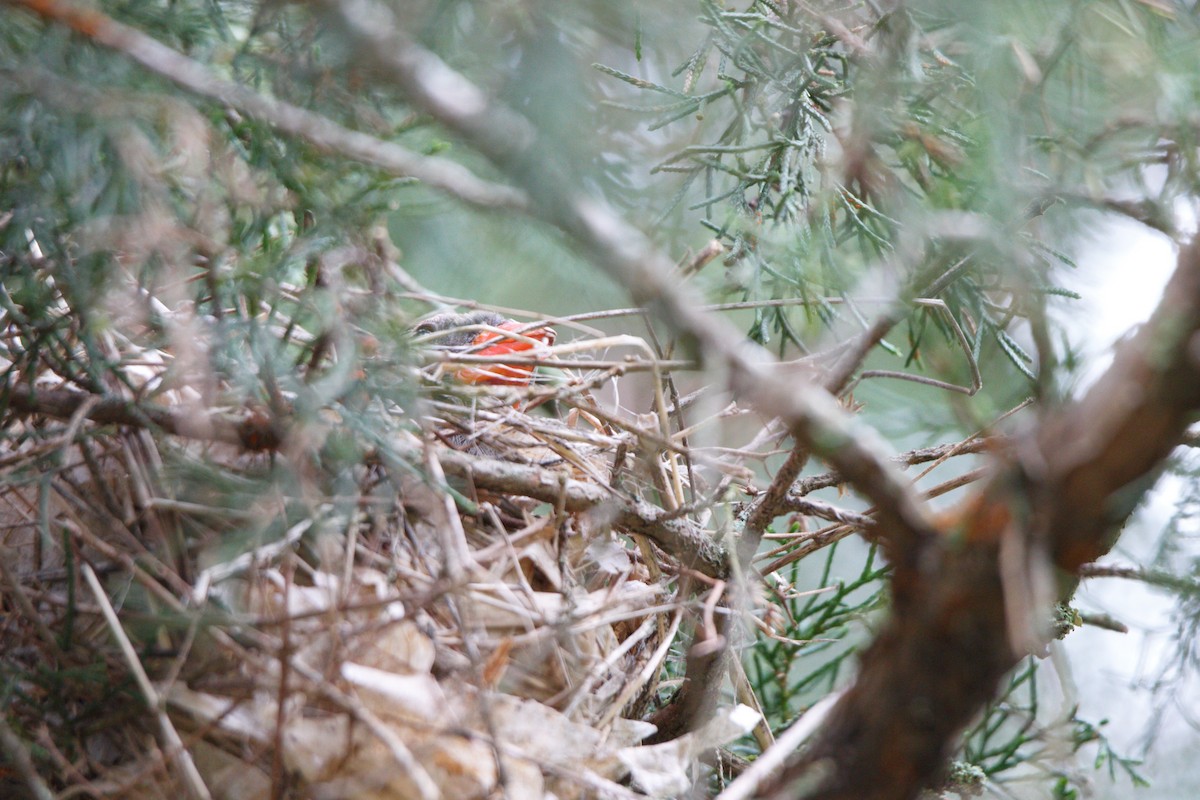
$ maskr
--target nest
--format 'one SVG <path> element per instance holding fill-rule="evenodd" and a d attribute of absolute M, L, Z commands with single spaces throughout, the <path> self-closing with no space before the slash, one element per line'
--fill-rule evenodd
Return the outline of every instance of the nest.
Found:
<path fill-rule="evenodd" d="M 683 616 L 675 579 L 718 570 L 724 555 L 683 509 L 689 464 L 654 416 L 635 422 L 610 419 L 589 392 L 639 365 L 623 358 L 559 374 L 556 384 L 470 388 L 446 382 L 449 361 L 457 357 L 479 370 L 479 355 L 425 352 L 423 368 L 408 349 L 359 344 L 365 359 L 348 371 L 332 366 L 315 377 L 342 376 L 320 405 L 287 386 L 254 401 L 205 370 L 195 352 L 138 345 L 147 329 L 135 320 L 101 337 L 119 380 L 87 391 L 57 363 L 20 359 L 28 332 L 9 321 L 5 340 L 11 368 L 3 456 L 3 616 L 0 639 L 8 711 L 5 726 L 34 750 L 5 750 L 15 767 L 0 794 L 42 784 L 69 796 L 265 798 L 271 796 L 412 798 L 665 796 L 681 790 L 696 752 L 749 730 L 745 715 L 668 745 L 638 745 L 653 727 L 644 722 Z M 560 362 L 621 346 L 650 351 L 640 339 L 578 334 L 569 342 L 531 353 L 533 361 Z M 358 385 L 375 360 L 396 365 L 405 389 L 384 402 Z M 306 344 L 315 365 L 322 335 L 291 326 L 287 335 Z M 641 497 L 651 492 L 682 510 L 674 516 L 650 513 Z M 195 331 L 196 318 L 177 318 L 178 330 Z M 555 415 L 531 410 L 555 402 Z"/>

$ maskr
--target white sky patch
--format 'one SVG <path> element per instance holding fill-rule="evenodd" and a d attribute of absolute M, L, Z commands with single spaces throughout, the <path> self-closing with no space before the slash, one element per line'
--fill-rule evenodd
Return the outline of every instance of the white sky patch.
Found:
<path fill-rule="evenodd" d="M 1083 584 L 1075 603 L 1085 611 L 1106 611 L 1131 627 L 1127 635 L 1086 627 L 1064 640 L 1078 692 L 1081 716 L 1091 721 L 1110 720 L 1102 729 L 1122 755 L 1136 756 L 1152 719 L 1153 699 L 1149 689 L 1138 687 L 1152 679 L 1173 650 L 1171 614 L 1176 603 L 1170 594 L 1127 579 L 1094 579 Z M 1078 270 L 1061 273 L 1065 286 L 1084 296 L 1066 308 L 1061 316 L 1083 361 L 1080 377 L 1081 388 L 1092 383 L 1112 361 L 1114 344 L 1149 317 L 1159 301 L 1176 262 L 1177 248 L 1168 237 L 1127 219 L 1110 217 L 1095 239 L 1077 254 Z M 1181 756 L 1195 747 L 1198 735 L 1179 715 L 1167 711 L 1156 743 L 1141 771 L 1154 787 L 1143 791 L 1148 797 L 1200 797 L 1200 764 Z M 1164 527 L 1171 516 L 1182 488 L 1178 480 L 1168 477 L 1160 481 L 1105 562 L 1138 565 L 1149 561 Z M 1126 798 L 1135 792 L 1124 775 L 1112 783 L 1105 772 L 1094 775 L 1096 798 Z M 1183 230 L 1194 230 L 1196 217 L 1190 208 L 1180 207 L 1177 220 Z M 1188 697 L 1185 702 L 1200 703 L 1200 698 Z"/>
<path fill-rule="evenodd" d="M 1078 254 L 1078 269 L 1061 273 L 1064 286 L 1083 295 L 1083 300 L 1071 301 L 1064 313 L 1064 322 L 1070 330 L 1072 342 L 1079 347 L 1085 364 L 1081 376 L 1085 384 L 1090 384 L 1112 361 L 1113 345 L 1135 327 L 1147 320 L 1160 299 L 1165 285 L 1174 267 L 1176 255 L 1175 245 L 1164 235 L 1125 218 L 1113 218 L 1089 246 Z"/>

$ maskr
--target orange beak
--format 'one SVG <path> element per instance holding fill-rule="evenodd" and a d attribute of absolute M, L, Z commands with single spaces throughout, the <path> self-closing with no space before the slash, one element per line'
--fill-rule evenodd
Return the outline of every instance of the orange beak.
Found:
<path fill-rule="evenodd" d="M 539 345 L 552 346 L 556 338 L 556 332 L 551 328 L 545 327 L 521 332 L 521 339 L 509 338 L 493 331 L 481 331 L 466 349 L 470 354 L 484 356 L 500 356 L 512 354 L 522 355 L 528 353 Z M 458 368 L 454 372 L 456 379 L 463 383 L 508 386 L 526 386 L 531 382 L 534 365 L 497 363 Z M 509 320 L 495 326 L 503 330 L 516 331 L 524 327 L 523 323 Z"/>

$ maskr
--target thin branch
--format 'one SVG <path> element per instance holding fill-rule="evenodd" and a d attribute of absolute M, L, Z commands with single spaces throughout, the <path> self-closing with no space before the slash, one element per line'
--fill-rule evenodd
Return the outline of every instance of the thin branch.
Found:
<path fill-rule="evenodd" d="M 1100 628 L 1118 633 L 1129 633 L 1129 627 L 1110 615 L 1101 613 L 1081 613 L 1079 615 L 1081 624 Z"/>
<path fill-rule="evenodd" d="M 668 512 L 636 498 L 624 497 L 593 483 L 564 478 L 559 472 L 535 466 L 506 462 L 449 450 L 438 457 L 447 474 L 471 480 L 478 489 L 523 496 L 551 503 L 563 502 L 565 510 L 575 512 L 608 508 L 615 516 L 615 524 L 631 532 L 647 536 L 684 565 L 711 577 L 724 578 L 729 574 L 729 562 L 724 548 L 710 535 L 688 520 L 673 518 Z M 9 388 L 9 408 L 69 420 L 81 407 L 87 406 L 86 418 L 100 424 L 116 424 L 159 429 L 166 433 L 200 440 L 225 442 L 251 449 L 261 449 L 263 425 L 253 418 L 238 423 L 218 414 L 168 408 L 111 397 L 96 399 L 94 395 L 67 389 L 34 391 L 25 384 Z M 397 452 L 416 464 L 422 459 L 417 449 L 397 444 Z M 276 447 L 283 440 L 283 423 L 271 420 L 269 431 Z"/>
<path fill-rule="evenodd" d="M 528 497 L 553 504 L 561 501 L 565 511 L 612 510 L 615 525 L 628 532 L 645 535 L 686 566 L 710 577 L 723 578 L 730 574 L 727 553 L 716 539 L 685 519 L 672 518 L 668 512 L 639 499 L 623 497 L 599 485 L 564 477 L 560 472 L 535 466 L 508 462 L 452 451 L 443 451 L 437 456 L 447 475 L 471 480 L 477 489 Z"/>
<path fill-rule="evenodd" d="M 397 176 L 414 178 L 429 186 L 467 203 L 487 208 L 524 209 L 527 204 L 527 197 L 517 189 L 480 179 L 463 166 L 447 159 L 417 154 L 399 145 L 345 127 L 325 117 L 294 105 L 262 95 L 242 85 L 219 77 L 206 67 L 137 30 L 114 20 L 99 11 L 56 0 L 0 0 L 4 3 L 25 8 L 47 19 L 64 25 L 98 43 L 120 52 L 149 70 L 187 90 L 269 124 L 277 130 L 302 140 L 322 152 L 347 157 Z"/>
<path fill-rule="evenodd" d="M 761 554 L 760 559 L 783 553 L 760 569 L 762 575 L 770 574 L 856 532 L 869 534 L 874 526 L 862 522 L 871 520 L 874 509 L 867 509 L 866 514 L 858 515 L 829 507 L 834 512 L 845 516 L 845 520 L 834 520 L 839 523 L 802 536 L 800 546 L 786 552 L 786 547 Z M 924 499 L 932 499 L 978 480 L 987 474 L 986 468 L 969 471 L 944 482 L 923 493 Z M 788 507 L 804 513 L 811 513 L 805 510 L 813 507 L 813 501 L 798 497 L 788 496 Z"/>
<path fill-rule="evenodd" d="M 893 457 L 893 462 L 907 466 L 939 461 L 951 455 L 977 454 L 998 448 L 1004 437 L 999 436 L 991 436 L 983 438 L 974 438 L 964 442 L 945 444 L 913 450 Z M 817 490 L 834 487 L 846 482 L 839 472 L 828 472 L 800 479 L 793 486 L 788 498 L 801 498 Z"/>
<path fill-rule="evenodd" d="M 1158 570 L 1152 570 L 1138 567 L 1089 563 L 1079 567 L 1077 574 L 1079 578 L 1118 578 L 1138 581 L 1174 591 L 1192 595 L 1200 595 L 1200 581 Z"/>
<path fill-rule="evenodd" d="M 982 379 L 968 340 L 944 302 L 935 298 L 906 301 L 903 296 L 891 303 L 870 327 L 854 339 L 822 378 L 822 384 L 831 395 L 838 396 L 852 389 L 860 381 L 874 376 L 908 380 L 973 396 L 982 387 Z M 908 312 L 910 303 L 934 308 L 947 318 L 955 334 L 956 341 L 966 357 L 972 377 L 971 387 L 964 387 L 922 376 L 887 370 L 871 370 L 864 372 L 855 380 L 851 380 L 869 353 Z M 809 449 L 803 441 L 798 441 L 767 489 L 755 502 L 745 523 L 739 548 L 739 559 L 745 564 L 756 553 L 767 526 L 776 518 L 789 510 L 789 499 L 809 456 Z M 968 260 L 964 257 L 924 287 L 923 294 L 933 295 L 942 290 L 959 274 Z"/>
<path fill-rule="evenodd" d="M 1059 191 L 1034 201 L 1043 209 L 1057 202 L 1061 202 L 1098 209 L 1120 215 L 1170 237 L 1176 236 L 1179 232 L 1168 207 L 1149 199 L 1135 200 L 1108 195 L 1094 196 L 1081 193 L 1067 193 Z"/>
<path fill-rule="evenodd" d="M 569 234 L 591 260 L 627 288 L 635 300 L 670 323 L 711 366 L 726 373 L 732 389 L 762 412 L 783 418 L 795 436 L 836 467 L 880 508 L 880 516 L 898 528 L 921 535 L 932 534 L 928 517 L 910 493 L 906 483 L 880 453 L 876 438 L 841 409 L 829 394 L 811 385 L 773 374 L 767 365 L 771 360 L 765 350 L 748 342 L 729 322 L 699 310 L 699 296 L 674 278 L 674 263 L 602 201 L 577 192 L 576 182 L 564 178 L 565 166 L 554 163 L 538 145 L 537 131 L 529 121 L 512 110 L 492 102 L 484 92 L 402 31 L 389 7 L 369 1 L 346 3 L 323 0 L 318 4 L 327 9 L 362 47 L 363 53 L 381 67 L 414 104 L 473 145 L 525 188 L 533 202 L 532 213 Z"/>
<path fill-rule="evenodd" d="M 81 570 L 100 607 L 104 617 L 131 671 L 148 707 L 155 715 L 170 756 L 180 771 L 182 780 L 190 796 L 198 800 L 211 800 L 211 795 L 192 758 L 165 710 L 165 705 L 150 680 L 119 620 L 99 580 L 89 564 L 83 563 Z"/>
<path fill-rule="evenodd" d="M 1121 345 L 1111 366 L 1082 398 L 1047 415 L 1039 429 L 1013 442 L 988 484 L 947 524 L 948 534 L 926 550 L 921 564 L 897 564 L 892 582 L 895 609 L 863 656 L 861 671 L 810 750 L 792 759 L 765 794 L 773 800 L 794 797 L 793 782 L 810 777 L 818 786 L 811 800 L 887 800 L 912 797 L 935 781 L 962 730 L 994 694 L 1003 675 L 1048 636 L 1048 626 L 1035 619 L 1054 600 L 1066 600 L 1075 588 L 1069 580 L 1055 591 L 1053 579 L 1037 580 L 1038 565 L 1047 560 L 1065 574 L 1097 570 L 1080 568 L 1111 549 L 1120 527 L 1154 483 L 1161 465 L 1183 438 L 1200 402 L 1200 362 L 1195 355 L 1200 337 L 1200 238 L 1182 249 L 1173 275 L 1153 316 Z"/>
<path fill-rule="evenodd" d="M 787 759 L 818 731 L 841 696 L 841 692 L 835 692 L 821 699 L 783 732 L 772 747 L 766 751 L 744 772 L 718 796 L 716 800 L 749 800 L 759 796 L 760 787 L 771 780 L 786 763 Z"/>
<path fill-rule="evenodd" d="M 868 515 L 849 511 L 824 502 L 799 498 L 788 499 L 787 510 L 866 530 L 873 526 L 874 520 Z"/>

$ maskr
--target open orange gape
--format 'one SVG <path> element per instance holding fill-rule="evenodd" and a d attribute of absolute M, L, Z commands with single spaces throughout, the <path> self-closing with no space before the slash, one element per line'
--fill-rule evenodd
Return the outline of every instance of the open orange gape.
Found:
<path fill-rule="evenodd" d="M 467 314 L 440 314 L 424 320 L 413 329 L 418 336 L 429 336 L 429 344 L 436 348 L 472 355 L 493 357 L 509 355 L 524 356 L 537 347 L 554 345 L 556 333 L 552 327 L 542 327 L 526 330 L 528 324 L 506 318 L 495 312 L 480 311 Z M 531 382 L 535 365 L 495 363 L 472 366 L 451 367 L 449 371 L 458 382 L 474 385 L 526 386 Z M 501 331 L 513 332 L 512 336 L 505 336 Z"/>

